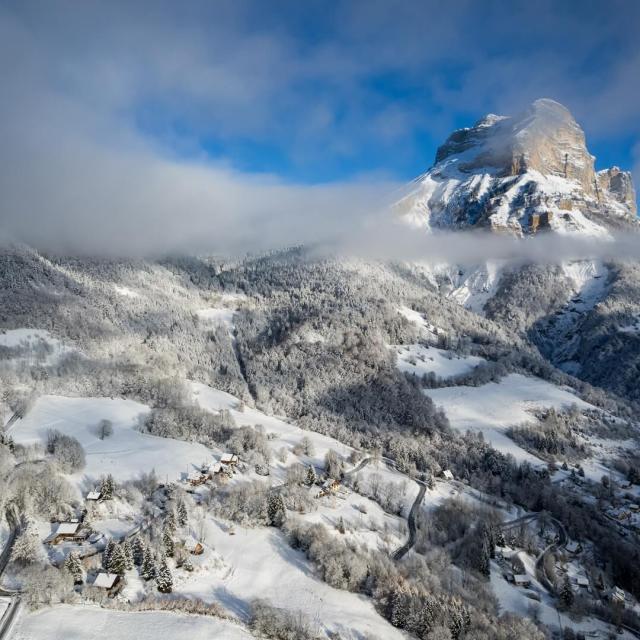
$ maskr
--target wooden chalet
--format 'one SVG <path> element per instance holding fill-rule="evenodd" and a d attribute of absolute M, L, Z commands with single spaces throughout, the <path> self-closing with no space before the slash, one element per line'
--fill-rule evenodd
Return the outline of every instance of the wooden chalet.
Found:
<path fill-rule="evenodd" d="M 337 491 L 340 485 L 339 481 L 335 479 L 329 478 L 322 483 L 320 490 L 317 495 L 317 497 L 320 497 L 334 493 Z"/>
<path fill-rule="evenodd" d="M 88 492 L 86 496 L 86 501 L 99 501 L 101 498 L 101 492 L 96 490 L 95 490 Z"/>
<path fill-rule="evenodd" d="M 205 483 L 210 477 L 209 473 L 204 473 L 201 471 L 195 471 L 188 474 L 187 478 L 187 482 L 192 486 L 198 486 Z"/>
<path fill-rule="evenodd" d="M 185 548 L 190 554 L 195 555 L 201 555 L 204 550 L 204 546 L 198 541 L 194 538 L 190 536 L 186 539 L 184 544 Z"/>
<path fill-rule="evenodd" d="M 48 544 L 55 545 L 64 542 L 82 542 L 86 540 L 87 536 L 87 532 L 81 529 L 81 523 L 76 521 L 77 522 L 61 522 L 54 533 L 47 538 L 45 542 Z"/>
<path fill-rule="evenodd" d="M 100 572 L 96 576 L 92 585 L 94 587 L 105 590 L 110 597 L 114 597 L 124 586 L 124 581 L 123 577 L 117 574 L 104 572 Z"/>
<path fill-rule="evenodd" d="M 525 574 L 515 574 L 513 580 L 515 585 L 527 588 L 531 586 L 531 580 L 529 576 Z"/>
<path fill-rule="evenodd" d="M 219 463 L 230 468 L 237 466 L 239 459 L 236 454 L 226 453 L 221 456 Z"/>
<path fill-rule="evenodd" d="M 444 478 L 447 480 L 453 480 L 454 478 L 453 473 L 448 469 L 447 469 L 442 472 L 443 479 Z"/>

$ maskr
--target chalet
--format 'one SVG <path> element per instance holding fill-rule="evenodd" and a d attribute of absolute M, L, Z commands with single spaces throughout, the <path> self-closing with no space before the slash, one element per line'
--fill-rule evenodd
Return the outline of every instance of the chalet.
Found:
<path fill-rule="evenodd" d="M 576 541 L 571 541 L 566 544 L 566 549 L 568 553 L 574 554 L 578 553 L 582 551 L 582 547 L 580 543 Z"/>
<path fill-rule="evenodd" d="M 99 491 L 94 490 L 89 492 L 86 496 L 86 501 L 99 501 L 101 498 L 101 492 Z"/>
<path fill-rule="evenodd" d="M 635 512 L 640 512 L 640 505 L 633 503 L 628 505 L 628 509 L 632 512 L 637 513 Z"/>
<path fill-rule="evenodd" d="M 190 554 L 195 555 L 200 555 L 203 553 L 204 549 L 203 545 L 194 538 L 190 536 L 185 541 L 185 548 Z"/>
<path fill-rule="evenodd" d="M 453 480 L 454 478 L 453 473 L 448 469 L 447 469 L 442 472 L 443 479 L 444 478 L 447 480 Z"/>
<path fill-rule="evenodd" d="M 210 474 L 213 475 L 217 475 L 223 472 L 225 468 L 220 462 L 218 462 L 213 464 L 210 468 Z"/>
<path fill-rule="evenodd" d="M 321 488 L 316 497 L 321 497 L 330 494 L 335 493 L 338 489 L 340 485 L 339 481 L 335 479 L 329 478 L 322 483 Z"/>
<path fill-rule="evenodd" d="M 235 467 L 238 463 L 239 460 L 237 454 L 226 453 L 221 456 L 220 461 L 221 464 L 231 468 Z"/>
<path fill-rule="evenodd" d="M 583 588 L 588 588 L 589 586 L 589 581 L 587 577 L 585 576 L 577 576 L 576 581 L 577 586 Z"/>
<path fill-rule="evenodd" d="M 613 586 L 608 592 L 605 596 L 613 603 L 622 604 L 624 607 L 625 599 L 625 592 L 617 586 Z"/>
<path fill-rule="evenodd" d="M 123 579 L 120 575 L 106 572 L 99 572 L 97 575 L 92 585 L 94 587 L 104 589 L 110 597 L 114 596 L 120 591 L 124 585 Z"/>
<path fill-rule="evenodd" d="M 87 537 L 87 533 L 81 529 L 81 523 L 77 522 L 61 522 L 54 533 L 45 541 L 48 544 L 55 545 L 64 542 L 83 542 Z"/>
<path fill-rule="evenodd" d="M 208 480 L 210 476 L 199 471 L 195 471 L 188 474 L 187 478 L 187 482 L 192 486 L 198 486 L 204 483 Z"/>
<path fill-rule="evenodd" d="M 515 574 L 514 577 L 514 585 L 527 588 L 531 586 L 531 580 L 529 576 L 525 574 Z"/>

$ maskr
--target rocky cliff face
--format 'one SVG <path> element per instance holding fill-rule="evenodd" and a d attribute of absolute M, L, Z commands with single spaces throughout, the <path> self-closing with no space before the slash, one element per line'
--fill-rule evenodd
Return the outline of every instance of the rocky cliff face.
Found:
<path fill-rule="evenodd" d="M 565 107 L 549 99 L 536 100 L 523 114 L 516 117 L 488 115 L 472 127 L 454 132 L 437 151 L 435 165 L 419 179 L 411 193 L 398 203 L 397 210 L 405 220 L 417 226 L 431 228 L 468 228 L 483 227 L 523 235 L 548 230 L 606 236 L 611 229 L 636 224 L 635 196 L 630 174 L 615 167 L 598 173 L 594 169 L 594 159 L 588 151 L 583 131 Z"/>

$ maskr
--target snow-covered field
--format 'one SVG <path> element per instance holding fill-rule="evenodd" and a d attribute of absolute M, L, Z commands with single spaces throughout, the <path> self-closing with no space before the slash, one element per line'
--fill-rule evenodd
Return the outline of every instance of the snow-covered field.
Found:
<path fill-rule="evenodd" d="M 451 351 L 416 344 L 393 347 L 397 354 L 397 368 L 401 371 L 420 376 L 433 372 L 438 378 L 448 378 L 469 372 L 486 361 L 482 358 L 475 356 L 461 356 Z"/>
<path fill-rule="evenodd" d="M 282 534 L 274 528 L 251 529 L 234 526 L 235 535 L 231 535 L 223 522 L 212 518 L 207 520 L 206 544 L 215 548 L 224 560 L 225 566 L 215 573 L 196 573 L 192 580 L 180 586 L 180 593 L 199 597 L 206 601 L 216 601 L 242 619 L 248 614 L 248 601 L 254 598 L 268 599 L 274 606 L 305 612 L 319 628 L 336 632 L 344 639 L 366 638 L 368 634 L 387 640 L 406 637 L 387 622 L 376 612 L 370 599 L 353 593 L 332 588 L 317 577 L 303 554 L 291 548 Z"/>
<path fill-rule="evenodd" d="M 0 346 L 11 348 L 19 348 L 22 352 L 14 360 L 27 362 L 31 364 L 53 365 L 65 354 L 74 350 L 64 344 L 45 330 L 25 328 L 19 329 L 7 330 L 0 334 Z"/>
<path fill-rule="evenodd" d="M 575 403 L 579 408 L 593 408 L 569 391 L 560 388 L 538 378 L 525 376 L 518 374 L 510 374 L 497 383 L 490 383 L 477 387 L 459 386 L 425 390 L 437 406 L 443 408 L 453 427 L 464 433 L 468 430 L 482 433 L 486 441 L 491 443 L 493 447 L 504 453 L 510 453 L 519 461 L 526 460 L 534 464 L 540 464 L 540 460 L 525 451 L 505 435 L 504 431 L 510 427 L 536 421 L 530 412 L 535 409 L 568 407 Z"/>
<path fill-rule="evenodd" d="M 86 466 L 84 470 L 69 477 L 80 489 L 85 490 L 102 476 L 111 473 L 118 482 L 135 478 L 154 469 L 161 480 L 176 480 L 181 472 L 187 473 L 203 462 L 211 460 L 211 451 L 202 445 L 158 437 L 139 432 L 136 427 L 140 416 L 150 411 L 147 406 L 130 400 L 101 398 L 73 398 L 57 396 L 42 396 L 25 417 L 14 424 L 10 433 L 16 442 L 25 445 L 44 443 L 49 429 L 55 429 L 78 439 L 84 448 L 86 456 Z M 101 419 L 111 420 L 114 434 L 102 440 L 98 437 L 97 426 Z"/>
<path fill-rule="evenodd" d="M 246 629 L 231 621 L 205 616 L 193 616 L 163 612 L 122 612 L 103 609 L 96 606 L 73 606 L 63 605 L 22 614 L 14 630 L 12 640 L 50 640 L 54 639 L 77 640 L 122 640 L 126 638 L 134 638 L 138 640 L 175 640 L 179 638 L 187 638 L 191 640 L 246 640 L 253 637 Z"/>

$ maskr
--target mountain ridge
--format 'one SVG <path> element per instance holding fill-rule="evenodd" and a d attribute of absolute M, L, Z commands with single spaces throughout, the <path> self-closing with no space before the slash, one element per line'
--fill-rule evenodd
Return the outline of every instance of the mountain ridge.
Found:
<path fill-rule="evenodd" d="M 547 98 L 537 100 L 523 113 L 513 117 L 489 114 L 470 127 L 454 131 L 437 150 L 434 165 L 416 180 L 414 189 L 395 205 L 396 212 L 405 223 L 429 230 L 482 228 L 524 236 L 545 230 L 607 238 L 616 230 L 638 227 L 634 188 L 631 174 L 615 166 L 601 171 L 595 171 L 593 156 L 588 151 L 584 133 L 567 108 Z"/>

